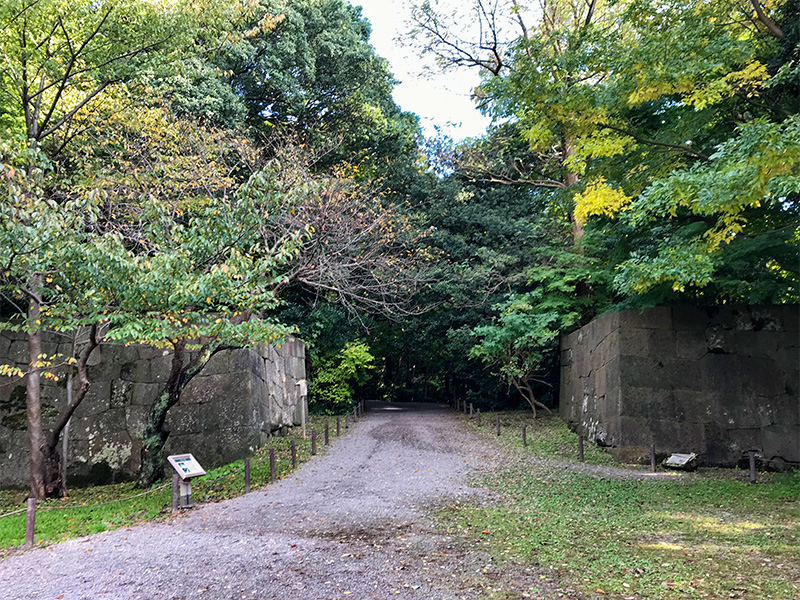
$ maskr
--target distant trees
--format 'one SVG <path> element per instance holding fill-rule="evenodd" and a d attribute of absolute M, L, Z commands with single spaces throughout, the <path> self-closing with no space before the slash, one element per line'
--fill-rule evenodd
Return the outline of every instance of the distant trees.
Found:
<path fill-rule="evenodd" d="M 419 3 L 414 16 L 418 47 L 435 54 L 447 67 L 478 67 L 486 75 L 474 94 L 479 105 L 499 123 L 488 135 L 457 147 L 455 178 L 464 177 L 486 196 L 492 188 L 528 189 L 532 202 L 529 219 L 558 231 L 557 219 L 570 222 L 574 248 L 558 235 L 549 246 L 530 247 L 532 256 L 502 297 L 493 296 L 494 324 L 475 323 L 472 330 L 478 342 L 471 351 L 509 382 L 552 369 L 554 333 L 579 324 L 607 307 L 644 306 L 684 299 L 702 302 L 797 302 L 800 223 L 798 145 L 797 130 L 800 90 L 797 3 L 790 1 L 768 6 L 743 0 L 648 2 L 527 3 L 474 1 L 447 14 L 436 3 Z M 544 280 L 532 274 L 547 265 L 561 265 Z M 481 202 L 473 190 L 464 186 L 473 202 Z"/>

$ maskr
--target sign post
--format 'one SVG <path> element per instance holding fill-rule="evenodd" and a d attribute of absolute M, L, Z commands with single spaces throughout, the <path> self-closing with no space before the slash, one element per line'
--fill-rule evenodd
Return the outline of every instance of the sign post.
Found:
<path fill-rule="evenodd" d="M 299 389 L 299 394 L 301 398 L 301 423 L 302 435 L 305 440 L 306 436 L 306 429 L 307 403 L 308 387 L 307 380 L 301 379 L 296 384 Z"/>
<path fill-rule="evenodd" d="M 191 480 L 196 477 L 206 475 L 205 471 L 191 454 L 181 454 L 179 455 L 172 455 L 167 457 L 168 461 L 173 467 L 180 479 L 180 489 L 179 508 L 184 509 L 193 508 L 191 489 Z"/>

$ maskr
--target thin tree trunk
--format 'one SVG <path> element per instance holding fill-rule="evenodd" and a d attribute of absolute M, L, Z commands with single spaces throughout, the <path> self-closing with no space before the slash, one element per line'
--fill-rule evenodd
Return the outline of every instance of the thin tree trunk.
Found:
<path fill-rule="evenodd" d="M 42 351 L 42 330 L 40 325 L 41 309 L 41 300 L 39 294 L 42 282 L 42 275 L 36 274 L 31 279 L 30 300 L 28 310 L 28 322 L 35 327 L 28 335 L 29 363 L 28 373 L 26 377 L 26 413 L 28 438 L 30 451 L 29 474 L 31 497 L 42 500 L 46 496 L 45 483 L 46 462 L 44 448 L 44 438 L 42 430 L 41 407 L 41 383 L 39 362 Z"/>
<path fill-rule="evenodd" d="M 572 170 L 572 168 L 568 166 L 567 162 L 570 157 L 574 155 L 574 148 L 572 140 L 565 136 L 562 139 L 562 169 L 564 182 L 567 188 L 577 183 L 579 179 L 578 174 Z M 577 244 L 583 236 L 583 226 L 570 212 L 570 220 L 572 228 L 573 243 Z"/>
<path fill-rule="evenodd" d="M 534 418 L 536 418 L 537 412 L 537 406 L 545 410 L 551 415 L 552 412 L 547 406 L 535 399 L 533 391 L 529 384 L 514 380 L 512 383 L 523 397 L 528 403 L 532 409 Z"/>
<path fill-rule="evenodd" d="M 64 497 L 68 493 L 63 475 L 65 469 L 66 453 L 58 453 L 58 444 L 61 434 L 65 429 L 75 411 L 85 398 L 91 386 L 91 382 L 88 377 L 88 362 L 93 352 L 99 345 L 99 341 L 97 337 L 97 325 L 91 325 L 86 345 L 82 349 L 77 364 L 77 373 L 79 385 L 78 390 L 71 390 L 71 380 L 68 384 L 70 393 L 66 408 L 60 413 L 53 427 L 47 436 L 45 449 L 47 458 L 46 479 L 46 493 L 48 497 Z"/>
<path fill-rule="evenodd" d="M 233 348 L 216 342 L 204 347 L 190 363 L 184 365 L 187 339 L 180 339 L 173 346 L 174 350 L 171 373 L 166 388 L 155 402 L 148 417 L 143 435 L 141 455 L 141 463 L 137 486 L 144 488 L 149 487 L 164 477 L 164 462 L 163 451 L 170 433 L 166 420 L 170 408 L 178 403 L 183 390 L 217 352 Z"/>

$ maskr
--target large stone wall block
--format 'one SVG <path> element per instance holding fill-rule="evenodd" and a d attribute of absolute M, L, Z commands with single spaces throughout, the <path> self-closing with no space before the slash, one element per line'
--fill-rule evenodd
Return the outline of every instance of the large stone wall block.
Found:
<path fill-rule="evenodd" d="M 120 366 L 120 378 L 137 383 L 152 383 L 153 378 L 151 374 L 151 363 L 149 360 L 141 359 L 137 359 L 136 361 L 128 362 Z"/>
<path fill-rule="evenodd" d="M 706 353 L 699 362 L 702 378 L 702 389 L 736 398 L 742 386 L 740 373 L 742 360 L 738 355 L 729 354 Z"/>
<path fill-rule="evenodd" d="M 717 415 L 717 402 L 715 396 L 706 392 L 701 391 L 681 390 L 674 390 L 675 419 L 680 422 L 689 420 L 694 422 L 703 423 L 707 423 L 714 422 Z"/>
<path fill-rule="evenodd" d="M 0 335 L 0 356 L 4 357 L 8 356 L 9 350 L 13 341 L 3 332 Z"/>
<path fill-rule="evenodd" d="M 743 455 L 750 451 L 755 451 L 760 452 L 764 446 L 763 437 L 763 430 L 760 428 L 733 428 L 733 427 L 724 431 L 724 437 L 727 441 L 728 456 L 735 456 L 737 460 Z"/>
<path fill-rule="evenodd" d="M 741 372 L 742 389 L 747 396 L 777 396 L 784 393 L 787 379 L 772 356 L 761 356 L 753 356 L 742 359 L 740 368 Z"/>
<path fill-rule="evenodd" d="M 20 340 L 12 342 L 8 351 L 8 357 L 12 363 L 15 363 L 19 365 L 26 365 L 29 363 L 28 356 L 28 346 L 26 341 Z"/>
<path fill-rule="evenodd" d="M 231 351 L 222 351 L 213 355 L 202 369 L 202 376 L 216 375 L 228 373 L 234 370 L 231 365 Z"/>
<path fill-rule="evenodd" d="M 210 437 L 214 436 L 216 431 L 221 429 L 242 428 L 248 426 L 249 407 L 241 402 L 230 401 L 228 402 L 214 402 L 198 405 L 198 412 L 200 420 Z"/>
<path fill-rule="evenodd" d="M 619 326 L 620 330 L 635 329 L 641 328 L 648 329 L 659 329 L 672 330 L 672 309 L 669 307 L 658 307 L 640 311 L 638 310 L 631 310 L 620 313 L 619 322 Z"/>
<path fill-rule="evenodd" d="M 650 345 L 648 328 L 627 328 L 621 329 L 619 333 L 619 344 L 620 354 L 624 356 L 631 356 L 643 358 L 648 356 Z"/>
<path fill-rule="evenodd" d="M 166 389 L 166 385 L 155 383 L 150 383 L 134 382 L 131 395 L 131 404 L 133 405 L 151 407 L 155 401 Z"/>
<path fill-rule="evenodd" d="M 150 381 L 156 383 L 166 383 L 169 379 L 171 373 L 173 358 L 171 352 L 163 350 L 160 355 L 150 360 Z"/>
<path fill-rule="evenodd" d="M 115 361 L 108 360 L 88 366 L 87 373 L 91 382 L 100 380 L 109 381 L 118 379 L 122 377 L 123 367 L 128 366 Z M 107 351 L 106 356 L 110 355 Z"/>
<path fill-rule="evenodd" d="M 125 428 L 135 440 L 143 437 L 144 428 L 150 413 L 151 407 L 147 406 L 131 404 L 125 408 Z"/>
<path fill-rule="evenodd" d="M 293 425 L 300 401 L 296 380 L 305 378 L 304 343 L 294 338 L 285 343 L 282 351 L 266 345 L 253 349 L 226 350 L 215 355 L 185 389 L 178 404 L 171 409 L 166 421 L 171 433 L 166 449 L 194 452 L 206 467 L 215 467 L 229 460 L 246 456 L 271 435 Z M 172 364 L 172 352 L 150 347 L 107 344 L 96 350 L 89 373 L 93 383 L 89 393 L 73 417 L 70 428 L 68 471 L 72 483 L 119 481 L 135 477 L 140 461 L 141 439 L 152 405 L 164 391 Z M 28 452 L 25 437 L 25 395 L 24 380 L 20 384 L 0 386 L 0 485 L 26 485 Z M 66 401 L 65 378 L 58 382 L 44 380 L 42 391 L 44 422 L 51 423 Z M 0 332 L 0 350 L 6 349 L 6 356 L 0 355 L 0 362 L 10 363 L 8 355 L 13 349 L 27 364 L 27 339 L 12 332 Z M 56 349 L 65 345 L 58 336 L 49 336 L 46 341 Z"/>
<path fill-rule="evenodd" d="M 230 403 L 234 403 L 249 396 L 252 390 L 252 380 L 249 373 L 234 372 L 207 376 L 197 375 L 186 387 L 181 396 L 181 404 L 206 403 L 214 401 L 224 401 Z"/>
<path fill-rule="evenodd" d="M 800 465 L 800 332 L 798 328 L 800 306 L 766 307 L 678 307 L 618 313 L 619 330 L 606 334 L 608 322 L 602 317 L 583 328 L 561 338 L 561 368 L 560 413 L 573 429 L 589 433 L 605 443 L 639 447 L 650 443 L 651 436 L 661 450 L 697 452 L 706 464 L 735 466 L 748 449 L 762 450 L 768 461 L 770 452 L 793 465 Z M 608 341 L 614 337 L 620 341 L 616 356 Z"/>
<path fill-rule="evenodd" d="M 797 428 L 791 425 L 775 424 L 763 429 L 762 446 L 761 451 L 765 458 L 771 459 L 776 457 L 780 457 L 785 461 L 796 463 L 800 462 L 800 442 L 798 439 Z"/>
<path fill-rule="evenodd" d="M 714 395 L 715 399 L 716 421 L 725 429 L 743 429 L 758 428 L 762 427 L 765 416 L 759 410 L 759 405 L 756 398 L 739 398 L 737 402 L 732 402 L 727 394 L 719 393 Z"/>
<path fill-rule="evenodd" d="M 677 358 L 681 359 L 698 360 L 708 352 L 705 344 L 706 338 L 703 330 L 679 330 L 675 332 L 675 348 Z"/>
<path fill-rule="evenodd" d="M 169 412 L 167 422 L 170 428 L 170 435 L 178 435 L 199 434 L 205 430 L 206 424 L 202 421 L 205 415 L 201 409 L 201 405 L 195 404 L 190 404 L 182 405 L 180 404 L 173 407 Z M 215 424 L 218 424 L 215 419 Z"/>
<path fill-rule="evenodd" d="M 677 413 L 675 394 L 673 390 L 644 387 L 623 386 L 621 396 L 621 408 L 619 414 L 626 417 L 641 418 L 653 420 L 676 419 Z"/>
<path fill-rule="evenodd" d="M 80 417 L 100 414 L 110 409 L 111 381 L 100 381 L 93 382 L 82 402 L 77 408 L 74 415 Z"/>

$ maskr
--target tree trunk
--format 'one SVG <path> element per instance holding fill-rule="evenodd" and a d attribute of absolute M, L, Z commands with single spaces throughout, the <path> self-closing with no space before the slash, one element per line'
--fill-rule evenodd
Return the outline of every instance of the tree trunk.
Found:
<path fill-rule="evenodd" d="M 42 281 L 41 275 L 33 275 L 31 283 L 30 303 L 28 309 L 28 322 L 36 327 L 28 334 L 29 367 L 26 379 L 26 410 L 28 441 L 30 450 L 29 475 L 31 497 L 38 499 L 44 499 L 46 495 L 45 483 L 46 463 L 41 416 L 41 386 L 39 361 L 42 351 L 42 330 L 40 326 L 41 308 L 41 300 L 39 294 Z"/>
<path fill-rule="evenodd" d="M 170 432 L 166 422 L 169 409 L 179 402 L 182 391 L 201 370 L 215 353 L 232 347 L 222 345 L 218 342 L 205 346 L 194 359 L 185 365 L 185 353 L 186 339 L 180 339 L 173 345 L 174 351 L 171 372 L 166 388 L 155 402 L 148 417 L 143 435 L 140 470 L 137 485 L 141 488 L 149 487 L 164 477 L 164 460 L 163 451 Z"/>
<path fill-rule="evenodd" d="M 184 370 L 185 340 L 179 340 L 174 344 L 172 365 L 169 379 L 166 388 L 154 403 L 147 420 L 143 434 L 140 470 L 138 480 L 138 486 L 142 488 L 148 487 L 163 478 L 164 467 L 163 462 L 163 450 L 170 431 L 166 425 L 166 419 L 169 409 L 179 401 L 182 389 L 180 382 Z"/>
<path fill-rule="evenodd" d="M 77 364 L 77 371 L 79 386 L 77 390 L 72 390 L 66 407 L 59 415 L 53 427 L 47 436 L 45 446 L 47 465 L 45 475 L 46 496 L 60 498 L 68 495 L 64 476 L 66 456 L 58 451 L 59 438 L 66 427 L 70 419 L 87 394 L 91 386 L 88 376 L 88 361 L 92 353 L 99 345 L 97 337 L 97 325 L 92 325 L 86 345 L 82 349 Z"/>
<path fill-rule="evenodd" d="M 535 399 L 533 391 L 529 384 L 525 382 L 519 382 L 515 380 L 512 383 L 518 391 L 528 403 L 532 409 L 533 413 L 533 418 L 536 418 L 537 414 L 537 406 L 544 409 L 551 415 L 552 412 L 547 406 Z"/>
<path fill-rule="evenodd" d="M 568 188 L 577 183 L 579 179 L 578 174 L 571 169 L 567 163 L 568 159 L 574 155 L 574 148 L 572 140 L 565 136 L 562 139 L 562 170 L 564 183 Z M 577 245 L 583 236 L 583 225 L 574 218 L 574 214 L 570 212 L 570 221 L 572 228 L 573 243 Z"/>

